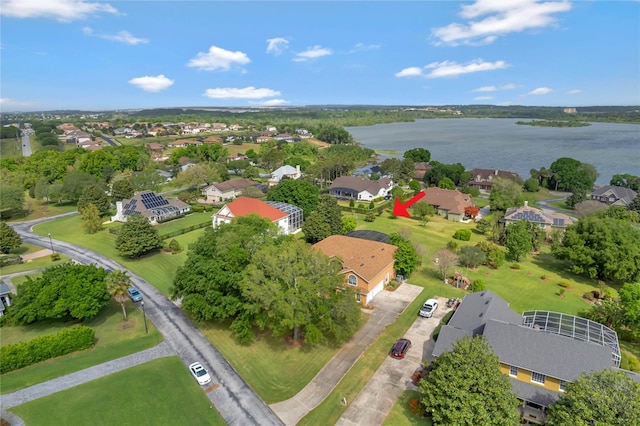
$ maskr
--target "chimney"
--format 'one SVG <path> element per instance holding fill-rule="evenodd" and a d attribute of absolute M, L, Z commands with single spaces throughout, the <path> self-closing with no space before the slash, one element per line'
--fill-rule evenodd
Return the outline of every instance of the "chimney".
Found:
<path fill-rule="evenodd" d="M 495 170 L 494 174 L 496 175 L 494 176 L 498 176 L 498 174 L 499 170 Z"/>
<path fill-rule="evenodd" d="M 301 174 L 300 165 L 296 165 L 296 172 L 299 176 Z"/>
<path fill-rule="evenodd" d="M 525 200 L 524 202 L 524 206 L 527 207 L 528 207 L 528 201 Z"/>

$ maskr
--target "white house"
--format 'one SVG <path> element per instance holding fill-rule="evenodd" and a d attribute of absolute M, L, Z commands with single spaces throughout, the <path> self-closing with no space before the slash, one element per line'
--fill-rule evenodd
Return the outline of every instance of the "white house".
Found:
<path fill-rule="evenodd" d="M 269 186 L 274 186 L 278 184 L 281 180 L 286 178 L 291 179 L 299 179 L 301 176 L 301 172 L 299 164 L 295 168 L 290 165 L 284 165 L 271 173 L 271 177 L 268 182 Z"/>
<path fill-rule="evenodd" d="M 225 223 L 230 223 L 233 218 L 255 214 L 269 219 L 278 227 L 280 232 L 284 234 L 292 234 L 300 232 L 303 220 L 303 212 L 301 208 L 290 204 L 278 202 L 266 202 L 256 199 L 245 197 L 240 197 L 235 200 L 225 205 L 216 213 L 212 216 L 212 224 L 214 229 Z"/>
<path fill-rule="evenodd" d="M 352 198 L 357 201 L 369 201 L 389 195 L 394 186 L 393 181 L 389 178 L 382 178 L 378 180 L 372 180 L 359 176 L 344 176 L 336 178 L 329 189 L 329 194 L 335 198 L 346 199 Z"/>

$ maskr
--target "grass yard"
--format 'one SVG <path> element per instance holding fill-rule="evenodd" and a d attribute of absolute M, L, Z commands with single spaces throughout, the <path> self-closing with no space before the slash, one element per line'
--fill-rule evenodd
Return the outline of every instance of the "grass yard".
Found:
<path fill-rule="evenodd" d="M 136 259 L 123 258 L 118 253 L 115 247 L 116 236 L 108 232 L 109 227 L 121 226 L 121 224 L 109 224 L 101 231 L 92 235 L 86 234 L 80 224 L 81 220 L 80 216 L 76 215 L 55 220 L 38 225 L 34 229 L 39 235 L 46 235 L 50 232 L 54 239 L 71 242 L 78 245 L 102 254 L 120 263 L 155 286 L 165 295 L 169 295 L 169 288 L 172 284 L 177 268 L 183 264 L 187 258 L 188 246 L 193 242 L 204 232 L 204 228 L 174 237 L 184 249 L 180 253 L 172 254 L 164 252 L 159 252 Z M 158 232 L 162 235 L 206 220 L 210 217 L 211 211 L 201 213 L 194 213 L 184 218 L 162 224 L 157 226 Z"/>
<path fill-rule="evenodd" d="M 10 138 L 8 139 L 0 139 L 0 158 L 4 158 L 17 157 L 22 156 L 21 138 Z"/>
<path fill-rule="evenodd" d="M 10 219 L 9 222 L 19 222 L 33 220 L 71 212 L 78 210 L 75 203 L 72 204 L 68 203 L 62 204 L 46 203 L 48 202 L 32 199 L 25 191 L 25 209 L 22 214 L 18 214 Z"/>
<path fill-rule="evenodd" d="M 263 332 L 251 345 L 242 345 L 237 342 L 229 329 L 230 321 L 216 322 L 211 321 L 205 324 L 198 324 L 201 331 L 216 347 L 263 400 L 268 403 L 272 403 L 282 401 L 292 397 L 305 387 L 334 355 L 339 348 L 321 345 L 311 347 L 307 345 L 294 346 L 286 342 L 284 338 L 273 338 L 270 332 Z M 363 313 L 363 324 L 367 317 Z"/>
<path fill-rule="evenodd" d="M 229 155 L 231 156 L 235 155 L 239 153 L 244 153 L 250 149 L 252 149 L 256 152 L 258 152 L 260 148 L 261 144 L 253 143 L 243 143 L 242 145 L 226 144 L 224 146 L 227 150 Z"/>
<path fill-rule="evenodd" d="M 310 426 L 335 424 L 348 407 L 340 404 L 343 397 L 350 401 L 354 400 L 388 355 L 389 350 L 398 337 L 403 335 L 415 321 L 417 312 L 426 298 L 436 295 L 424 289 L 419 296 L 412 302 L 393 324 L 389 325 L 361 356 L 355 364 L 322 403 L 299 421 L 298 426 Z"/>
<path fill-rule="evenodd" d="M 21 264 L 12 265 L 6 266 L 0 268 L 0 274 L 3 275 L 9 274 L 29 271 L 44 268 L 55 266 L 66 262 L 70 259 L 64 255 L 60 255 L 60 259 L 56 261 L 52 261 L 50 255 L 43 257 L 27 261 Z M 40 246 L 38 249 L 42 249 Z"/>
<path fill-rule="evenodd" d="M 392 409 L 383 423 L 383 426 L 431 426 L 432 424 L 431 418 L 425 417 L 421 417 L 412 413 L 408 404 L 412 400 L 419 399 L 419 392 L 413 391 L 404 391 L 397 400 Z"/>
<path fill-rule="evenodd" d="M 197 384 L 178 357 L 169 357 L 155 360 L 72 388 L 16 407 L 10 410 L 19 416 L 30 426 L 47 425 L 136 425 L 225 425 L 224 421 L 209 401 L 204 391 Z"/>
<path fill-rule="evenodd" d="M 567 271 L 566 263 L 552 257 L 547 246 L 543 246 L 540 254 L 530 255 L 518 264 L 519 270 L 511 269 L 512 262 L 506 262 L 501 268 L 494 270 L 482 265 L 475 270 L 458 267 L 470 280 L 483 279 L 488 288 L 510 303 L 511 307 L 518 312 L 537 309 L 561 312 L 575 315 L 589 306 L 582 296 L 585 292 L 599 289 L 598 281 L 575 275 Z M 435 253 L 450 241 L 456 241 L 460 247 L 467 245 L 474 245 L 488 237 L 473 232 L 470 242 L 453 240 L 452 236 L 457 229 L 474 229 L 476 225 L 448 221 L 435 215 L 426 226 L 422 226 L 418 221 L 404 218 L 391 219 L 384 214 L 372 222 L 358 221 L 358 229 L 371 229 L 386 233 L 397 232 L 403 227 L 411 233 L 410 239 L 427 247 L 427 254 L 423 260 L 423 265 L 409 279 L 412 284 L 423 286 L 430 291 L 446 297 L 462 297 L 467 292 L 443 284 L 433 260 Z M 562 297 L 559 295 L 559 282 L 570 284 Z M 614 295 L 615 287 L 607 286 Z"/>
<path fill-rule="evenodd" d="M 130 302 L 126 302 L 128 321 L 122 322 L 121 306 L 113 300 L 96 317 L 83 323 L 96 331 L 96 345 L 91 349 L 70 354 L 7 373 L 0 376 L 0 391 L 5 394 L 76 371 L 152 347 L 163 340 L 161 335 L 148 320 L 149 333 L 145 335 L 142 312 Z M 2 346 L 34 338 L 41 335 L 54 333 L 73 324 L 64 322 L 60 320 L 50 320 L 26 326 L 8 327 L 2 327 Z"/>

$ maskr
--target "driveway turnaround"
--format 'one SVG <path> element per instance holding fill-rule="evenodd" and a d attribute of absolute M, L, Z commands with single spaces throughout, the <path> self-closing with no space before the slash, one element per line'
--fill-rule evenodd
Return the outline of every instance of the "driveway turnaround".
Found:
<path fill-rule="evenodd" d="M 8 394 L 2 395 L 2 409 L 5 410 L 70 388 L 131 367 L 145 363 L 154 359 L 176 355 L 166 342 L 162 342 L 154 347 L 126 356 L 91 367 L 54 379 Z"/>
<path fill-rule="evenodd" d="M 411 382 L 411 376 L 421 365 L 424 360 L 430 360 L 435 344 L 431 336 L 435 328 L 444 316 L 451 308 L 446 307 L 447 298 L 433 297 L 440 303 L 432 318 L 424 318 L 417 316 L 416 320 L 404 336 L 398 336 L 398 338 L 406 338 L 412 341 L 412 347 L 407 353 L 404 359 L 394 359 L 389 356 L 383 363 L 344 413 L 336 424 L 342 426 L 362 425 L 370 426 L 381 425 L 392 408 L 400 394 L 405 390 L 418 390 Z"/>
<path fill-rule="evenodd" d="M 424 288 L 404 283 L 393 292 L 383 291 L 377 295 L 372 304 L 375 308 L 369 320 L 361 330 L 346 344 L 338 352 L 305 388 L 293 397 L 287 400 L 270 405 L 286 425 L 292 426 L 298 423 L 305 415 L 316 407 L 326 398 L 359 358 L 366 349 L 388 325 L 392 324 L 396 319 L 421 292 Z"/>
<path fill-rule="evenodd" d="M 146 314 L 162 334 L 170 347 L 181 359 L 186 366 L 196 361 L 201 362 L 209 372 L 212 378 L 212 384 L 220 385 L 213 391 L 206 394 L 228 425 L 282 425 L 281 421 L 269 407 L 253 391 L 226 360 L 193 323 L 177 306 L 152 285 L 113 260 L 94 252 L 69 243 L 37 235 L 30 230 L 35 224 L 78 213 L 74 212 L 58 216 L 11 224 L 24 242 L 48 248 L 53 243 L 53 250 L 61 253 L 84 264 L 93 264 L 104 268 L 108 271 L 119 270 L 127 271 L 133 283 L 144 295 Z"/>

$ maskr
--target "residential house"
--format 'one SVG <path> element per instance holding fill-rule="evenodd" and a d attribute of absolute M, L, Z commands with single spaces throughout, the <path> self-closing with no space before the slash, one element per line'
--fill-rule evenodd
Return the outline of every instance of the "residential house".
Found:
<path fill-rule="evenodd" d="M 306 129 L 302 128 L 299 128 L 294 131 L 298 134 L 300 138 L 305 139 L 309 139 L 313 137 L 313 134 Z"/>
<path fill-rule="evenodd" d="M 180 140 L 173 141 L 168 143 L 167 146 L 173 148 L 180 147 L 195 146 L 202 145 L 203 143 L 197 140 L 191 139 L 178 139 Z"/>
<path fill-rule="evenodd" d="M 257 137 L 256 140 L 257 143 L 263 143 L 267 142 L 272 139 L 272 137 L 268 135 L 261 135 Z"/>
<path fill-rule="evenodd" d="M 378 180 L 372 180 L 358 176 L 343 176 L 335 179 L 328 190 L 330 195 L 336 198 L 343 199 L 353 199 L 357 201 L 369 201 L 389 195 L 394 184 L 391 178 L 382 178 Z"/>
<path fill-rule="evenodd" d="M 278 184 L 281 180 L 286 179 L 298 179 L 302 176 L 299 164 L 295 168 L 290 165 L 285 165 L 273 171 L 269 180 L 268 183 L 269 186 L 274 186 Z"/>
<path fill-rule="evenodd" d="M 145 145 L 149 151 L 162 151 L 166 148 L 165 147 L 163 144 L 157 143 L 149 143 Z"/>
<path fill-rule="evenodd" d="M 242 126 L 238 124 L 234 124 L 229 126 L 229 130 L 234 131 L 239 131 L 244 129 L 243 126 Z"/>
<path fill-rule="evenodd" d="M 499 221 L 505 225 L 523 220 L 524 220 L 537 224 L 549 234 L 554 229 L 564 229 L 573 223 L 572 219 L 567 215 L 557 212 L 549 210 L 544 210 L 529 206 L 527 201 L 525 201 L 524 206 L 511 208 L 507 209 L 504 217 Z"/>
<path fill-rule="evenodd" d="M 422 182 L 427 172 L 433 168 L 433 166 L 426 162 L 417 162 L 415 163 L 414 164 L 414 179 L 418 180 Z"/>
<path fill-rule="evenodd" d="M 273 138 L 279 141 L 285 141 L 290 143 L 292 142 L 296 142 L 300 141 L 300 138 L 299 137 L 295 137 L 288 134 L 278 134 Z"/>
<path fill-rule="evenodd" d="M 462 221 L 465 216 L 465 208 L 476 205 L 473 199 L 469 194 L 464 194 L 456 190 L 451 190 L 434 187 L 431 187 L 424 190 L 425 195 L 423 200 L 435 207 L 437 214 L 444 217 L 448 220 L 453 221 Z"/>
<path fill-rule="evenodd" d="M 548 311 L 528 311 L 520 315 L 511 309 L 507 302 L 488 290 L 466 295 L 447 324 L 442 326 L 432 354 L 434 358 L 451 349 L 456 341 L 466 336 L 474 337 L 480 335 L 485 338 L 499 359 L 501 372 L 509 377 L 512 387 L 522 404 L 518 408 L 523 424 L 541 424 L 545 422 L 545 408 L 560 398 L 568 383 L 575 381 L 582 373 L 620 367 L 620 350 L 616 333 L 605 326 L 580 317 Z"/>
<path fill-rule="evenodd" d="M 237 178 L 226 181 L 212 184 L 203 188 L 201 192 L 207 203 L 217 203 L 232 200 L 239 196 L 245 188 L 258 185 L 258 183 L 244 178 Z"/>
<path fill-rule="evenodd" d="M 210 136 L 203 140 L 204 143 L 206 144 L 219 143 L 223 143 L 223 139 L 217 136 Z"/>
<path fill-rule="evenodd" d="M 218 132 L 227 131 L 227 125 L 223 123 L 213 123 L 212 125 L 212 129 L 214 132 Z"/>
<path fill-rule="evenodd" d="M 111 221 L 125 222 L 131 214 L 139 213 L 148 219 L 151 224 L 155 224 L 175 218 L 187 213 L 191 210 L 189 205 L 176 198 L 172 198 L 168 199 L 150 190 L 146 190 L 135 194 L 131 199 L 126 199 L 116 202 L 116 215 L 111 217 Z"/>
<path fill-rule="evenodd" d="M 345 286 L 350 286 L 356 289 L 356 299 L 364 305 L 370 304 L 377 294 L 383 290 L 385 285 L 395 278 L 395 254 L 397 247 L 385 243 L 340 235 L 332 235 L 312 246 L 328 256 L 340 259 L 342 266 L 341 273 L 345 278 Z"/>
<path fill-rule="evenodd" d="M 472 179 L 467 185 L 476 187 L 480 190 L 490 192 L 492 187 L 493 181 L 497 177 L 515 180 L 521 180 L 518 174 L 514 172 L 502 170 L 486 169 L 472 169 Z"/>
<path fill-rule="evenodd" d="M 596 189 L 591 194 L 591 200 L 595 200 L 610 205 L 625 207 L 629 206 L 637 196 L 637 192 L 629 188 L 617 186 L 607 185 Z"/>
<path fill-rule="evenodd" d="M 279 232 L 286 235 L 291 234 L 295 234 L 301 230 L 303 219 L 303 212 L 301 208 L 290 204 L 279 202 L 269 201 L 267 202 L 257 199 L 245 197 L 238 197 L 237 199 L 225 205 L 216 213 L 212 217 L 213 227 L 214 229 L 224 223 L 230 223 L 233 218 L 246 216 L 252 214 L 256 214 L 262 217 L 270 219 L 278 228 Z"/>

